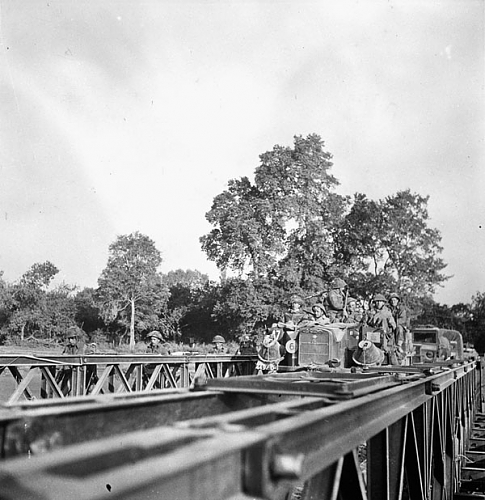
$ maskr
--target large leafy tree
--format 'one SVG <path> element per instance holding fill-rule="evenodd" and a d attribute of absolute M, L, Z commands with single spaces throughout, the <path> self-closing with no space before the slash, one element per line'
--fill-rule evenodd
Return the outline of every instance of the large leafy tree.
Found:
<path fill-rule="evenodd" d="M 211 232 L 201 238 L 202 247 L 210 259 L 214 261 L 222 271 L 229 270 L 235 271 L 241 278 L 245 274 L 251 278 L 260 279 L 277 276 L 290 288 L 315 286 L 314 280 L 327 278 L 334 263 L 334 232 L 343 215 L 346 199 L 332 192 L 339 182 L 330 173 L 332 155 L 324 150 L 324 143 L 318 135 L 313 134 L 306 137 L 295 136 L 293 147 L 277 146 L 260 156 L 260 164 L 255 171 L 254 184 L 246 177 L 229 182 L 228 189 L 215 198 L 211 209 L 205 216 L 214 227 Z"/>
<path fill-rule="evenodd" d="M 238 180 L 229 181 L 227 190 L 215 197 L 211 210 L 206 215 L 207 220 L 215 227 L 210 233 L 201 238 L 202 247 L 210 259 L 216 262 L 217 266 L 224 271 L 228 269 L 235 271 L 241 275 L 245 272 L 249 272 L 256 276 L 262 275 L 275 264 L 276 258 L 284 249 L 282 242 L 285 235 L 282 222 L 272 212 L 271 205 L 257 186 L 253 186 L 246 176 Z"/>
<path fill-rule="evenodd" d="M 130 350 L 134 350 L 135 342 L 135 325 L 141 331 L 160 326 L 160 314 L 168 299 L 168 292 L 166 287 L 163 283 L 158 268 L 162 261 L 161 255 L 154 243 L 149 237 L 138 232 L 127 235 L 120 235 L 109 247 L 109 253 L 108 262 L 99 279 L 97 292 L 99 308 L 106 321 L 111 323 L 116 322 L 125 328 L 129 333 Z"/>
<path fill-rule="evenodd" d="M 436 287 L 449 278 L 442 273 L 446 265 L 439 256 L 442 250 L 439 230 L 430 227 L 427 205 L 429 198 L 404 190 L 378 201 L 369 200 L 364 194 L 356 194 L 351 208 L 343 223 L 338 235 L 338 250 L 343 263 L 347 266 L 351 276 L 357 274 L 359 280 L 355 284 L 362 294 L 371 294 L 376 292 L 397 291 L 407 297 L 410 305 L 418 299 L 428 296 L 434 292 Z"/>

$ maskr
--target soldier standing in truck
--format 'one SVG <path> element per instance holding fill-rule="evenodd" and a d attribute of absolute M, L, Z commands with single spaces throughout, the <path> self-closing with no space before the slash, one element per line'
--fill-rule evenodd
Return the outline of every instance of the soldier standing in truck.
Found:
<path fill-rule="evenodd" d="M 406 353 L 411 353 L 412 349 L 412 336 L 410 330 L 410 323 L 407 309 L 401 302 L 401 298 L 399 294 L 395 293 L 391 293 L 389 300 L 390 309 L 396 324 L 396 331 L 395 335 L 397 340 L 403 340 L 402 345 Z"/>

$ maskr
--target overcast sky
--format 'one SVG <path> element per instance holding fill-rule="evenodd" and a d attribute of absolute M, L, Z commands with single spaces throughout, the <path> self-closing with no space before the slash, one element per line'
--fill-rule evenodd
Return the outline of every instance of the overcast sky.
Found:
<path fill-rule="evenodd" d="M 0 268 L 9 282 L 17 279 L 34 263 L 49 260 L 60 269 L 59 279 L 71 284 L 94 286 L 107 261 L 108 247 L 118 235 L 139 231 L 153 239 L 164 258 L 162 270 L 197 269 L 217 279 L 217 270 L 200 249 L 199 237 L 211 230 L 205 218 L 214 197 L 226 188 L 229 179 L 253 175 L 261 154 L 277 144 L 291 146 L 295 135 L 319 134 L 334 157 L 332 172 L 340 181 L 339 193 L 351 195 L 358 191 L 375 200 L 408 188 L 422 195 L 429 195 L 430 226 L 441 230 L 447 273 L 454 276 L 434 297 L 441 303 L 469 302 L 476 291 L 485 292 L 484 51 L 484 4 L 483 0 L 391 1 L 197 1 L 73 1 L 0 0 Z"/>

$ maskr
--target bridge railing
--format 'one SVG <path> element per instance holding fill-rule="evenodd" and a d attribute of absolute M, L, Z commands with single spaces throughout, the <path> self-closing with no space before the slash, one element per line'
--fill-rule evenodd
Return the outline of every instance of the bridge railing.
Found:
<path fill-rule="evenodd" d="M 140 355 L 94 355 L 78 356 L 60 355 L 47 357 L 21 354 L 23 355 L 0 355 L 0 402 L 13 403 L 24 400 L 60 398 L 111 393 L 125 393 L 163 389 L 187 388 L 191 386 L 195 379 L 226 377 L 253 374 L 256 360 L 255 356 L 235 355 L 186 355 L 180 356 Z"/>

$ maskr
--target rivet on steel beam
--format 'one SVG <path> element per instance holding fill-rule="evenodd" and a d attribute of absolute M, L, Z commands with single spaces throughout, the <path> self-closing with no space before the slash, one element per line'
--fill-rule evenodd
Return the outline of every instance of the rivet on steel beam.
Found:
<path fill-rule="evenodd" d="M 300 478 L 303 471 L 304 454 L 293 455 L 287 454 L 274 454 L 271 466 L 271 473 L 275 479 L 287 479 L 291 480 Z"/>

